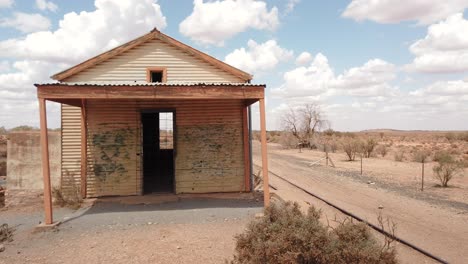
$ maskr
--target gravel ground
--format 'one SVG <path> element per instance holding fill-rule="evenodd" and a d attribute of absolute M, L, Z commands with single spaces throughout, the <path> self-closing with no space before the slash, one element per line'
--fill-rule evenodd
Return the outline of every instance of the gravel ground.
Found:
<path fill-rule="evenodd" d="M 0 222 L 8 222 L 11 226 L 18 225 L 22 227 L 15 234 L 14 241 L 6 244 L 6 251 L 0 254 L 0 263 L 142 263 L 188 263 L 194 261 L 200 263 L 221 263 L 232 258 L 235 245 L 234 236 L 243 231 L 249 220 L 253 219 L 255 214 L 262 211 L 262 202 L 252 200 L 197 199 L 192 198 L 173 202 L 151 205 L 127 205 L 113 202 L 97 203 L 92 207 L 67 214 L 63 211 L 55 210 L 57 216 L 65 221 L 56 230 L 39 233 L 30 232 L 37 222 L 37 213 L 30 213 L 28 218 L 26 212 L 9 214 L 4 212 L 0 215 Z"/>
<path fill-rule="evenodd" d="M 397 235 L 402 238 L 434 254 L 447 260 L 451 263 L 467 263 L 468 237 L 468 211 L 465 205 L 431 196 L 428 197 L 424 194 L 413 197 L 410 191 L 403 186 L 388 184 L 370 178 L 362 177 L 356 172 L 344 172 L 342 168 L 336 169 L 320 166 L 308 166 L 313 160 L 302 159 L 278 148 L 269 147 L 269 168 L 273 173 L 280 175 L 327 200 L 375 224 L 379 213 L 391 218 L 397 225 Z M 258 143 L 254 149 L 254 164 L 261 164 Z M 425 263 L 425 261 L 410 261 L 411 255 L 402 256 L 403 263 Z M 325 210 L 328 219 L 333 219 L 336 213 L 332 210 L 329 215 Z M 316 205 L 316 201 L 308 200 L 308 204 Z M 376 184 L 367 184 L 368 180 Z M 303 199 L 294 197 L 290 200 Z"/>

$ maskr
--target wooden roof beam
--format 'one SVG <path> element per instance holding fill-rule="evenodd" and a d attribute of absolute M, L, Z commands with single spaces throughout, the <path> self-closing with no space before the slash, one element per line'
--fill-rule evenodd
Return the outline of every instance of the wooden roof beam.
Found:
<path fill-rule="evenodd" d="M 75 85 L 77 86 L 59 85 L 55 84 L 51 85 L 41 85 L 37 85 L 38 98 L 41 98 L 54 101 L 58 101 L 74 99 L 239 99 L 255 101 L 264 98 L 264 94 L 265 86 L 239 86 L 233 87 L 227 86 L 213 86 L 209 87 L 203 86 L 134 86 L 127 85 L 117 86 L 93 86 L 89 85 L 83 86 Z"/>

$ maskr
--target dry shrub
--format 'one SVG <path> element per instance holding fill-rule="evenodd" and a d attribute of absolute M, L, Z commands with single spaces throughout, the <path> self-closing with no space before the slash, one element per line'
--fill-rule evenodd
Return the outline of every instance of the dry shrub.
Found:
<path fill-rule="evenodd" d="M 385 157 L 388 153 L 388 149 L 386 145 L 378 145 L 376 148 L 376 152 L 382 156 L 383 157 Z"/>
<path fill-rule="evenodd" d="M 377 141 L 372 138 L 369 138 L 364 142 L 362 144 L 363 149 L 364 157 L 369 158 L 370 158 L 375 148 L 378 144 Z"/>
<path fill-rule="evenodd" d="M 412 154 L 412 159 L 414 162 L 423 163 L 428 162 L 430 159 L 431 153 L 429 150 L 423 149 L 422 150 L 418 150 Z"/>
<path fill-rule="evenodd" d="M 284 148 L 288 149 L 292 149 L 297 148 L 299 142 L 298 141 L 292 134 L 288 133 L 282 133 L 279 138 L 279 144 Z"/>
<path fill-rule="evenodd" d="M 461 161 L 462 164 L 464 168 L 468 168 L 468 155 L 464 155 L 462 160 Z"/>
<path fill-rule="evenodd" d="M 458 139 L 462 141 L 468 142 L 468 132 L 463 132 L 465 133 L 461 133 L 458 135 Z"/>
<path fill-rule="evenodd" d="M 443 159 L 448 155 L 450 155 L 450 153 L 444 150 L 438 150 L 437 152 L 436 150 L 433 156 L 433 161 L 438 162 Z"/>
<path fill-rule="evenodd" d="M 13 241 L 13 232 L 15 231 L 14 228 L 9 227 L 8 224 L 2 224 L 0 227 L 0 243 L 5 242 L 9 242 Z"/>
<path fill-rule="evenodd" d="M 5 192 L 4 188 L 0 185 L 0 208 L 6 207 L 5 206 Z"/>
<path fill-rule="evenodd" d="M 61 189 L 57 187 L 53 187 L 52 193 L 54 200 L 54 204 L 55 204 L 61 207 L 67 207 L 72 209 L 76 209 L 80 208 L 81 204 L 83 201 L 79 192 L 78 193 L 74 192 L 67 193 L 63 192 L 62 191 Z"/>
<path fill-rule="evenodd" d="M 359 140 L 352 137 L 345 137 L 341 142 L 342 147 L 347 156 L 349 161 L 354 161 L 357 153 L 359 153 L 359 152 L 361 148 L 361 143 Z"/>
<path fill-rule="evenodd" d="M 398 162 L 400 162 L 404 161 L 405 157 L 405 153 L 403 149 L 398 149 L 394 154 L 394 160 Z"/>
<path fill-rule="evenodd" d="M 74 209 L 78 209 L 83 201 L 81 194 L 80 186 L 75 183 L 73 179 L 67 171 L 62 179 L 62 186 L 70 186 L 70 189 L 65 190 L 59 187 L 52 187 L 52 193 L 54 200 L 54 204 L 55 204 L 61 207 L 68 207 Z"/>
<path fill-rule="evenodd" d="M 446 153 L 444 154 L 439 156 L 438 159 L 438 164 L 437 165 L 433 167 L 434 175 L 434 177 L 440 181 L 442 187 L 447 187 L 450 180 L 459 173 L 463 173 L 463 166 L 462 162 L 456 160 L 452 155 Z"/>
<path fill-rule="evenodd" d="M 356 224 L 349 220 L 341 223 L 335 228 L 329 228 L 320 222 L 321 212 L 310 206 L 307 215 L 301 212 L 297 203 L 288 202 L 283 205 L 273 204 L 265 210 L 265 215 L 262 219 L 256 220 L 250 223 L 245 233 L 236 236 L 237 244 L 233 263 L 339 263 L 396 263 L 396 253 L 393 246 L 389 247 L 380 245 L 371 234 L 367 226 L 361 223 Z"/>
<path fill-rule="evenodd" d="M 334 140 L 333 140 L 329 142 L 330 151 L 333 153 L 337 153 L 336 152 L 338 149 L 338 145 L 336 141 Z"/>
<path fill-rule="evenodd" d="M 445 134 L 445 138 L 446 138 L 448 142 L 452 142 L 457 139 L 457 135 L 454 133 L 449 132 Z"/>
<path fill-rule="evenodd" d="M 7 171 L 7 163 L 5 161 L 1 161 L 0 164 L 0 176 L 5 176 Z"/>

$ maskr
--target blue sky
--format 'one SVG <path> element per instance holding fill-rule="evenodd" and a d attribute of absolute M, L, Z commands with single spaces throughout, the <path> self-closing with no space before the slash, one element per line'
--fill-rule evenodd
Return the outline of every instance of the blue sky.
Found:
<path fill-rule="evenodd" d="M 308 103 L 318 104 L 329 120 L 333 129 L 353 131 L 376 128 L 439 130 L 468 130 L 468 24 L 466 12 L 468 1 L 452 0 L 438 1 L 361 0 L 319 1 L 293 0 L 215 0 L 176 1 L 170 0 L 90 0 L 76 1 L 54 0 L 0 0 L 0 112 L 0 126 L 11 127 L 24 124 L 38 126 L 37 105 L 33 83 L 50 81 L 48 76 L 145 33 L 155 26 L 168 35 L 253 74 L 254 82 L 267 84 L 267 116 L 269 129 L 281 129 L 281 114 L 289 108 Z M 51 126 L 59 126 L 59 107 L 55 104 L 49 104 Z"/>

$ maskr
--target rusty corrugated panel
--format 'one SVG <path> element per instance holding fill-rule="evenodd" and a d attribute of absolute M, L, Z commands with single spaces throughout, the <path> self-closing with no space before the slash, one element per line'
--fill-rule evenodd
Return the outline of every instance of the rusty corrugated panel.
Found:
<path fill-rule="evenodd" d="M 200 101 L 196 100 L 156 101 L 114 100 L 110 101 L 96 100 L 89 100 L 87 105 L 88 115 L 88 195 L 92 197 L 108 195 L 130 195 L 141 194 L 142 188 L 141 156 L 136 155 L 141 152 L 140 121 L 140 114 L 142 110 L 155 109 L 176 109 L 176 137 L 175 180 L 177 193 L 196 193 L 238 191 L 243 191 L 245 187 L 242 131 L 242 101 L 220 100 Z"/>
<path fill-rule="evenodd" d="M 80 176 L 81 168 L 81 126 L 80 122 L 81 118 L 81 108 L 63 104 L 61 106 L 61 152 L 62 150 L 61 159 L 61 185 L 62 191 L 67 192 L 77 191 L 80 185 L 81 180 Z"/>
<path fill-rule="evenodd" d="M 125 81 L 146 81 L 146 67 L 167 67 L 167 82 L 175 81 L 180 82 L 186 81 L 191 82 L 243 82 L 245 81 L 232 74 L 220 69 L 177 48 L 163 42 L 157 39 L 153 39 L 139 46 L 76 74 L 64 80 L 66 82 L 79 82 L 98 81 L 102 82 Z"/>

